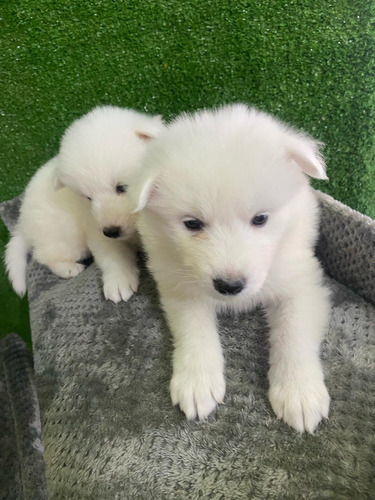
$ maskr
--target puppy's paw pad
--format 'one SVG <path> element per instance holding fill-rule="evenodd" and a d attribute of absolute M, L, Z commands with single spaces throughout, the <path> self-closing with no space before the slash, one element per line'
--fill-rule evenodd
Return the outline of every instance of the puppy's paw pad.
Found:
<path fill-rule="evenodd" d="M 110 300 L 116 303 L 120 302 L 121 300 L 125 302 L 129 300 L 132 295 L 137 291 L 139 282 L 138 276 L 134 277 L 127 278 L 122 278 L 118 277 L 114 278 L 108 278 L 104 280 L 103 289 L 104 295 L 107 300 Z"/>
<path fill-rule="evenodd" d="M 74 262 L 59 262 L 50 266 L 51 270 L 58 276 L 62 278 L 67 279 L 74 277 L 81 273 L 86 267 L 82 264 Z"/>
<path fill-rule="evenodd" d="M 206 372 L 201 371 L 196 373 L 189 371 L 180 370 L 174 372 L 170 386 L 171 398 L 174 405 L 179 405 L 181 409 L 189 420 L 197 418 L 204 419 L 216 408 L 217 404 L 222 403 L 225 395 L 225 381 L 224 376 L 221 370 Z"/>
<path fill-rule="evenodd" d="M 312 381 L 301 384 L 301 381 L 293 384 L 291 383 L 283 385 L 279 384 L 271 384 L 269 394 L 270 403 L 274 411 L 278 418 L 282 419 L 291 426 L 301 433 L 305 431 L 312 433 L 314 432 L 323 418 L 328 418 L 330 399 L 328 392 L 322 380 Z"/>

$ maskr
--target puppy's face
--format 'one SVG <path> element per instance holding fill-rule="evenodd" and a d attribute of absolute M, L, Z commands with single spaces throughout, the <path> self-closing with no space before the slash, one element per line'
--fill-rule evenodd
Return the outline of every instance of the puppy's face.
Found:
<path fill-rule="evenodd" d="M 87 192 L 92 196 L 87 196 L 90 207 L 91 213 L 96 222 L 99 229 L 106 237 L 117 239 L 126 239 L 132 236 L 135 231 L 136 215 L 132 213 L 132 207 L 129 202 L 127 192 L 129 186 L 127 183 L 126 176 L 122 176 L 125 180 L 118 180 L 106 186 L 105 190 L 103 185 L 100 189 L 93 189 Z"/>
<path fill-rule="evenodd" d="M 57 178 L 57 188 L 65 186 L 80 194 L 85 198 L 100 231 L 109 238 L 126 239 L 134 233 L 135 229 L 136 215 L 132 213 L 133 207 L 128 200 L 129 179 L 139 168 L 148 142 L 158 133 L 162 126 L 161 117 L 149 117 L 133 111 L 110 107 L 100 107 L 75 122 L 68 130 L 62 140 L 59 156 L 59 164 Z"/>
<path fill-rule="evenodd" d="M 145 205 L 145 211 L 142 217 L 160 233 L 160 238 L 166 238 L 175 250 L 181 266 L 181 277 L 188 284 L 194 283 L 214 298 L 230 302 L 240 297 L 251 296 L 262 289 L 279 246 L 284 236 L 298 218 L 298 214 L 293 212 L 291 201 L 307 183 L 300 164 L 306 162 L 307 168 L 316 169 L 316 176 L 324 176 L 324 169 L 316 148 L 304 153 L 296 146 L 313 146 L 311 140 L 284 129 L 270 117 L 251 111 L 241 106 L 236 106 L 217 113 L 208 113 L 178 120 L 154 144 L 146 160 L 146 168 L 153 172 L 154 177 L 139 194 L 140 208 Z M 287 144 L 288 135 L 293 139 Z M 298 144 L 292 143 L 295 138 Z"/>
<path fill-rule="evenodd" d="M 126 138 L 122 137 L 122 143 L 117 143 L 115 137 L 110 138 L 106 142 L 88 146 L 84 145 L 75 150 L 71 149 L 68 153 L 64 150 L 60 156 L 60 178 L 63 184 L 79 194 L 86 199 L 93 217 L 99 229 L 105 235 L 112 238 L 126 238 L 134 233 L 136 216 L 132 212 L 127 193 L 129 186 L 129 179 L 132 173 L 139 167 L 140 159 L 144 152 L 143 142 L 135 135 L 129 134 Z"/>

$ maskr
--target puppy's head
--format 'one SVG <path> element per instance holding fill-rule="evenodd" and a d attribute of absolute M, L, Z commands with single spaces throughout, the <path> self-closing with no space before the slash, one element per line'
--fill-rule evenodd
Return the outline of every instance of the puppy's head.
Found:
<path fill-rule="evenodd" d="M 95 109 L 72 124 L 63 136 L 58 157 L 58 165 L 55 184 L 56 189 L 66 186 L 85 197 L 90 205 L 92 214 L 101 230 L 107 236 L 113 238 L 125 238 L 133 233 L 135 228 L 135 217 L 130 206 L 127 194 L 130 178 L 139 167 L 149 141 L 159 133 L 163 126 L 160 116 L 153 117 L 131 110 L 108 106 L 94 108 Z"/>
<path fill-rule="evenodd" d="M 302 206 L 292 202 L 304 191 L 308 192 L 308 181 L 305 174 L 322 179 L 326 178 L 325 166 L 319 151 L 319 144 L 307 136 L 292 130 L 265 114 L 242 105 L 233 105 L 214 112 L 204 111 L 191 116 L 184 115 L 172 122 L 150 148 L 145 159 L 142 181 L 138 180 L 130 194 L 138 205 L 137 210 L 143 210 L 141 217 L 141 232 L 157 231 L 160 238 L 170 241 L 181 267 L 180 276 L 188 283 L 194 282 L 215 298 L 231 302 L 240 296 L 253 295 L 263 287 L 278 248 L 287 235 L 298 225 L 306 234 L 300 238 L 308 240 L 308 229 L 303 227 L 311 223 Z"/>

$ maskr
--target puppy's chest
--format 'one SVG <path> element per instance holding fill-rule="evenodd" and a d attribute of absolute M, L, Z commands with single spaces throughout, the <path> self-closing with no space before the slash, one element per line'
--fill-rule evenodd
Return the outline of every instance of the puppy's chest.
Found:
<path fill-rule="evenodd" d="M 276 298 L 269 294 L 270 293 L 261 292 L 252 297 L 245 297 L 242 299 L 239 297 L 232 301 L 216 301 L 215 306 L 218 316 L 239 316 L 243 314 L 250 314 L 257 310 L 263 309 L 269 305 L 275 302 Z"/>

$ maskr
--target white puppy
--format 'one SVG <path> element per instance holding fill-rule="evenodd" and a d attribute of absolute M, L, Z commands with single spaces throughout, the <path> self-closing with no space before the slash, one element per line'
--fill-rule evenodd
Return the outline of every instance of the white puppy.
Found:
<path fill-rule="evenodd" d="M 319 353 L 320 343 L 328 322 L 330 306 L 328 291 L 322 286 L 322 271 L 313 253 L 318 229 L 318 211 L 317 202 L 305 174 L 320 179 L 326 179 L 325 167 L 316 142 L 305 135 L 294 131 L 267 115 L 244 105 L 233 105 L 214 111 L 203 111 L 192 116 L 184 115 L 174 121 L 149 147 L 141 173 L 143 180 L 138 179 L 129 192 L 139 211 L 138 227 L 149 258 L 149 266 L 157 282 L 162 302 L 174 339 L 173 377 L 171 383 L 172 402 L 179 405 L 189 419 L 206 417 L 225 396 L 224 361 L 216 325 L 216 312 L 223 309 L 244 310 L 261 303 L 266 307 L 270 328 L 270 343 L 269 398 L 276 415 L 299 431 L 314 431 L 322 418 L 328 416 L 329 396 L 324 383 Z"/>
<path fill-rule="evenodd" d="M 53 273 L 64 278 L 74 277 L 84 269 L 84 265 L 78 262 L 91 253 L 102 271 L 105 297 L 115 302 L 129 299 L 138 286 L 138 272 L 133 245 L 136 240 L 135 223 L 127 193 L 129 179 L 139 167 L 149 140 L 159 133 L 163 125 L 159 116 L 153 117 L 131 110 L 108 106 L 102 106 L 95 109 L 72 124 L 62 138 L 59 154 L 38 170 L 26 188 L 19 219 L 6 250 L 6 267 L 15 291 L 22 296 L 26 290 L 26 260 L 28 251 L 32 250 L 34 258 L 40 263 L 48 266 Z"/>

